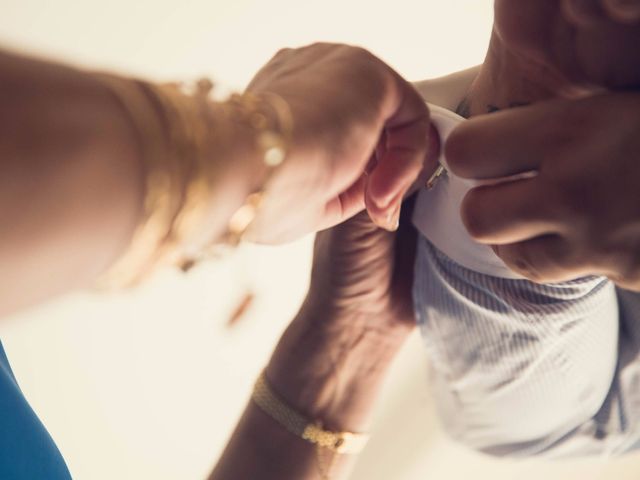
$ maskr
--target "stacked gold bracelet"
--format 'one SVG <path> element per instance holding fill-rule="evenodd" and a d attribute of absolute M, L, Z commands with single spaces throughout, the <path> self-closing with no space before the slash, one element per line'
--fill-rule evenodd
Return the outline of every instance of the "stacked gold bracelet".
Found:
<path fill-rule="evenodd" d="M 323 479 L 329 479 L 333 463 L 331 460 L 326 466 L 322 460 L 322 448 L 332 454 L 357 454 L 363 449 L 369 438 L 368 434 L 348 432 L 337 432 L 325 430 L 320 421 L 312 421 L 291 407 L 274 392 L 267 381 L 264 371 L 259 377 L 255 384 L 252 396 L 253 402 L 263 411 L 289 432 L 317 447 L 318 463 L 319 470 Z"/>
<path fill-rule="evenodd" d="M 175 264 L 186 270 L 197 261 L 217 250 L 213 247 L 221 244 L 234 246 L 239 243 L 255 218 L 271 174 L 285 159 L 293 126 L 288 105 L 276 95 L 234 95 L 227 102 L 215 103 L 210 99 L 211 82 L 204 80 L 199 82 L 190 90 L 179 84 L 156 85 L 108 75 L 99 75 L 100 79 L 125 110 L 138 135 L 143 161 L 145 183 L 144 188 L 143 218 L 136 230 L 128 250 L 100 281 L 101 286 L 125 286 L 135 284 L 161 264 Z M 261 154 L 267 173 L 262 188 L 252 193 L 231 218 L 223 238 L 214 239 L 210 220 L 216 207 L 212 202 L 220 162 L 227 159 L 210 159 L 212 142 L 229 142 L 222 120 L 245 127 L 252 133 L 252 138 L 240 140 Z"/>

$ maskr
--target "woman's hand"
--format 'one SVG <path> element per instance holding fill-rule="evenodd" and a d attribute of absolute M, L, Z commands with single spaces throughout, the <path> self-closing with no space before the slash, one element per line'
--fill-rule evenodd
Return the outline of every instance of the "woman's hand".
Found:
<path fill-rule="evenodd" d="M 321 230 L 345 221 L 365 207 L 376 224 L 389 230 L 397 228 L 399 211 L 402 200 L 425 166 L 427 170 L 435 168 L 435 155 L 429 155 L 429 150 L 437 151 L 437 135 L 430 135 L 431 131 L 428 108 L 414 88 L 383 62 L 363 49 L 344 45 L 315 44 L 304 48 L 282 50 L 257 74 L 248 87 L 248 92 L 273 92 L 287 101 L 294 116 L 293 140 L 288 159 L 278 173 L 270 190 L 270 196 L 252 230 L 256 241 L 269 243 L 285 241 L 309 232 Z"/>
<path fill-rule="evenodd" d="M 604 274 L 623 287 L 640 291 L 640 135 L 640 93 L 617 93 L 596 96 L 580 100 L 555 100 L 472 119 L 460 126 L 449 139 L 446 148 L 449 165 L 453 172 L 465 178 L 484 179 L 498 178 L 535 170 L 538 174 L 532 178 L 472 189 L 463 202 L 462 216 L 471 235 L 480 242 L 495 245 L 496 252 L 512 269 L 537 282 L 551 282 L 571 279 L 586 274 Z"/>

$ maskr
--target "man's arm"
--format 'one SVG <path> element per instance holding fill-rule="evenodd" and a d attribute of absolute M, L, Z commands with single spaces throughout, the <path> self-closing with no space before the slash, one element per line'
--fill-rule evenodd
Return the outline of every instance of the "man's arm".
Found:
<path fill-rule="evenodd" d="M 360 214 L 341 225 L 320 233 L 316 238 L 310 289 L 302 308 L 281 339 L 265 371 L 267 381 L 274 393 L 286 404 L 311 421 L 320 421 L 324 430 L 357 433 L 367 431 L 373 406 L 392 361 L 408 336 L 415 328 L 410 293 L 415 245 L 415 234 L 406 221 L 401 223 L 399 233 L 395 236 L 374 226 L 365 214 Z M 307 480 L 324 478 L 319 471 L 327 468 L 332 456 L 330 451 L 321 449 L 291 433 L 251 401 L 211 477 L 212 480 L 257 479 L 264 480 Z M 337 455 L 329 478 L 337 480 L 346 478 L 355 458 L 349 455 Z M 406 207 L 405 214 L 410 216 L 410 206 Z M 321 456 L 319 467 L 318 452 Z"/>
<path fill-rule="evenodd" d="M 321 419 L 325 430 L 341 432 L 364 432 L 368 430 L 371 412 L 389 366 L 400 344 L 366 337 L 350 338 L 347 330 L 330 332 L 312 326 L 324 322 L 331 323 L 331 319 L 321 317 L 310 319 L 299 316 L 286 331 L 265 371 L 266 380 L 276 395 L 297 412 L 312 420 Z M 324 478 L 321 472 L 330 473 L 329 477 L 336 480 L 347 478 L 357 456 L 350 454 L 335 454 L 326 448 L 321 448 L 291 433 L 251 400 L 222 456 L 210 477 L 211 480 L 251 479 L 272 480 L 307 480 Z"/>

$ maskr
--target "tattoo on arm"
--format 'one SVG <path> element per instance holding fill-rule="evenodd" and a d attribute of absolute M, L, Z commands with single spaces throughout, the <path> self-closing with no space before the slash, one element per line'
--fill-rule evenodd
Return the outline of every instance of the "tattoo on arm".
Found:
<path fill-rule="evenodd" d="M 471 104 L 470 99 L 467 95 L 459 104 L 454 112 L 462 117 L 467 118 L 471 118 Z M 507 109 L 517 108 L 527 106 L 531 104 L 528 102 L 514 101 L 516 102 L 511 102 L 505 107 L 500 107 L 496 105 L 492 104 L 487 105 L 487 112 L 492 113 Z"/>
<path fill-rule="evenodd" d="M 528 102 L 522 102 L 516 101 L 518 102 L 510 102 L 507 107 L 499 107 L 495 105 L 491 104 L 487 105 L 487 109 L 488 113 L 492 113 L 505 109 L 509 109 L 521 107 L 530 105 L 530 103 Z"/>
<path fill-rule="evenodd" d="M 456 113 L 462 117 L 467 118 L 471 117 L 470 116 L 470 102 L 468 97 L 464 97 L 456 109 L 455 113 Z"/>

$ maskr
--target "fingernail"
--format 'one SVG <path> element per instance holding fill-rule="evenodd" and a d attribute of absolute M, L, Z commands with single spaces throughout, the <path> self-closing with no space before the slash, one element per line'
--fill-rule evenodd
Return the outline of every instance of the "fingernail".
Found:
<path fill-rule="evenodd" d="M 401 205 L 398 205 L 392 212 L 388 213 L 385 219 L 385 224 L 384 228 L 389 231 L 394 232 L 398 230 L 399 226 L 399 221 L 400 215 Z"/>
<path fill-rule="evenodd" d="M 376 205 L 379 209 L 384 210 L 389 208 L 393 201 L 397 196 L 395 195 L 390 195 L 385 197 L 376 199 L 374 201 Z"/>

